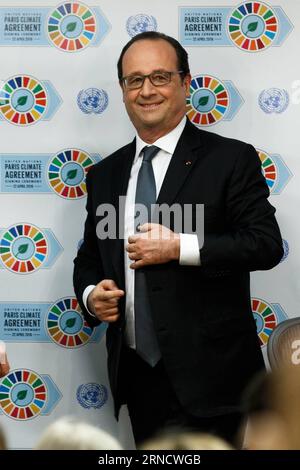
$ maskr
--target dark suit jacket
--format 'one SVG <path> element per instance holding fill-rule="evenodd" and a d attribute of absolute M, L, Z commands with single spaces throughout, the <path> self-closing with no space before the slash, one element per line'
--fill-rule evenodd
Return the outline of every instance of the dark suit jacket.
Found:
<path fill-rule="evenodd" d="M 145 269 L 154 324 L 166 369 L 180 402 L 189 413 L 199 416 L 208 416 L 228 413 L 238 410 L 241 393 L 253 374 L 263 367 L 263 360 L 256 332 L 256 326 L 251 310 L 249 272 L 256 270 L 268 270 L 278 264 L 283 254 L 280 232 L 274 216 L 275 210 L 267 200 L 269 193 L 261 168 L 259 157 L 253 147 L 240 141 L 226 138 L 195 128 L 188 120 L 172 158 L 156 203 L 205 204 L 205 233 L 204 246 L 200 249 L 201 267 L 183 266 L 176 262 L 150 266 Z M 135 140 L 93 167 L 87 177 L 88 197 L 84 241 L 75 260 L 74 283 L 76 295 L 87 320 L 92 325 L 99 324 L 86 311 L 82 302 L 82 295 L 87 285 L 95 285 L 103 279 L 114 279 L 120 289 L 125 289 L 124 276 L 124 244 L 122 240 L 98 240 L 94 231 L 100 219 L 96 214 L 97 206 L 102 203 L 118 204 L 118 196 L 126 194 L 131 167 L 135 154 Z M 120 302 L 121 317 L 118 322 L 110 324 L 107 333 L 108 366 L 110 382 L 117 413 L 119 408 L 117 384 L 117 374 L 125 321 L 125 297 Z"/>

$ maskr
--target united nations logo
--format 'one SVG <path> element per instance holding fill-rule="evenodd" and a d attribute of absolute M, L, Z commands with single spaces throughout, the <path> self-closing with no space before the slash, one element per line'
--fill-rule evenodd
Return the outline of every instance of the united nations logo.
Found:
<path fill-rule="evenodd" d="M 267 346 L 266 345 L 272 332 L 277 325 L 286 318 L 286 314 L 282 311 L 281 307 L 278 312 L 278 314 L 275 310 L 275 303 L 274 307 L 266 302 L 260 299 L 252 298 L 252 311 L 254 318 L 256 322 L 257 332 L 260 342 L 261 347 Z M 278 310 L 278 304 L 276 304 L 277 308 Z"/>
<path fill-rule="evenodd" d="M 25 75 L 18 75 L 9 79 L 3 83 L 0 89 L 0 111 L 4 118 L 11 123 L 20 126 L 25 126 L 33 124 L 40 120 L 46 112 L 48 98 L 46 91 L 42 83 L 32 77 Z"/>
<path fill-rule="evenodd" d="M 257 152 L 261 161 L 262 168 L 262 172 L 270 191 L 271 192 L 275 185 L 276 185 L 278 177 L 278 173 L 276 165 L 270 156 L 265 152 L 261 150 L 257 149 Z"/>
<path fill-rule="evenodd" d="M 150 31 L 157 31 L 157 22 L 155 18 L 155 17 L 145 14 L 137 14 L 137 15 L 129 17 L 126 23 L 126 28 L 129 35 L 129 36 L 133 37 L 143 32 Z"/>
<path fill-rule="evenodd" d="M 90 156 L 84 151 L 77 149 L 66 149 L 55 155 L 50 161 L 48 169 L 48 178 L 51 188 L 60 196 L 67 199 L 78 199 L 84 197 L 86 194 L 86 185 L 85 181 L 87 173 L 94 164 L 94 162 Z"/>
<path fill-rule="evenodd" d="M 54 46 L 65 52 L 76 52 L 85 48 L 89 45 L 94 38 L 96 33 L 96 18 L 91 9 L 82 3 L 74 1 L 76 2 L 65 2 L 58 6 L 50 15 L 47 26 L 49 38 Z"/>
<path fill-rule="evenodd" d="M 45 261 L 48 253 L 48 245 L 46 237 L 43 232 L 36 227 L 30 224 L 19 224 L 11 227 L 5 232 L 0 241 L 0 259 L 9 270 L 15 273 L 22 274 L 29 274 L 35 271 L 41 267 Z"/>
<path fill-rule="evenodd" d="M 273 10 L 267 5 L 261 2 L 253 1 L 248 1 L 243 3 L 234 10 L 229 19 L 228 30 L 229 36 L 235 45 L 241 49 L 248 52 L 259 52 L 271 46 L 275 39 L 278 31 L 278 20 Z"/>
<path fill-rule="evenodd" d="M 61 299 L 51 306 L 45 320 L 46 324 L 46 328 L 51 339 L 60 346 L 73 349 L 85 345 L 90 339 L 93 333 L 93 329 L 88 324 L 83 317 L 80 307 L 76 298 L 72 297 L 71 298 L 67 297 Z"/>
<path fill-rule="evenodd" d="M 88 89 L 80 91 L 77 98 L 77 103 L 82 112 L 89 114 L 95 113 L 96 114 L 101 114 L 107 108 L 109 100 L 108 99 L 108 95 L 106 91 L 102 89 L 92 88 L 88 88 Z"/>
<path fill-rule="evenodd" d="M 0 407 L 7 416 L 14 419 L 22 421 L 28 420 L 36 417 L 42 412 L 48 397 L 48 392 L 46 384 L 41 376 L 31 370 L 25 369 L 20 369 L 18 370 L 12 371 L 1 380 L 0 381 Z"/>
<path fill-rule="evenodd" d="M 190 97 L 187 98 L 187 115 L 192 123 L 198 126 L 209 126 L 215 124 L 219 121 L 222 120 L 230 104 L 230 98 L 228 90 L 222 82 L 214 77 L 206 75 L 200 75 L 192 78 L 190 89 Z"/>
<path fill-rule="evenodd" d="M 280 262 L 281 263 L 286 260 L 289 255 L 289 245 L 287 241 L 283 239 L 283 245 L 284 253 L 282 258 Z"/>
<path fill-rule="evenodd" d="M 101 408 L 107 402 L 108 396 L 108 392 L 106 386 L 95 383 L 86 383 L 88 384 L 83 384 L 78 387 L 76 395 L 79 403 L 83 408 L 90 409 L 92 408 L 97 409 Z"/>
<path fill-rule="evenodd" d="M 270 89 L 262 91 L 259 96 L 259 104 L 262 110 L 267 114 L 277 113 L 279 114 L 284 112 L 287 108 L 289 104 L 289 95 L 287 91 L 283 89 L 274 88 L 270 88 Z"/>

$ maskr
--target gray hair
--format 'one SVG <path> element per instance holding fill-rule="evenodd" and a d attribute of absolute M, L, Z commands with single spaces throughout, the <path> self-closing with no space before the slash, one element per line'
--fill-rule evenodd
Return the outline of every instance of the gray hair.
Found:
<path fill-rule="evenodd" d="M 112 436 L 105 431 L 93 425 L 83 422 L 71 417 L 63 417 L 48 426 L 35 448 L 37 450 L 122 450 L 120 443 Z"/>

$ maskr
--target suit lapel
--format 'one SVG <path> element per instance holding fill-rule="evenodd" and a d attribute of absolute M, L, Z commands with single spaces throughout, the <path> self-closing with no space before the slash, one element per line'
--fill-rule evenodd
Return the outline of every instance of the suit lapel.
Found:
<path fill-rule="evenodd" d="M 111 189 L 112 191 L 112 201 L 118 206 L 119 196 L 126 195 L 131 169 L 132 164 L 135 156 L 136 146 L 136 139 L 134 139 L 129 145 L 124 148 L 119 156 L 114 159 L 113 168 L 114 183 Z"/>
<path fill-rule="evenodd" d="M 201 137 L 201 132 L 192 125 L 188 119 L 186 125 L 176 147 L 163 182 L 161 189 L 156 202 L 158 204 L 166 204 L 171 205 L 196 163 L 204 154 L 204 146 Z M 199 156 L 199 151 L 195 152 L 202 146 L 202 151 Z"/>
<path fill-rule="evenodd" d="M 120 233 L 120 238 L 119 235 L 119 220 L 123 225 L 124 217 L 124 211 L 119 205 L 119 196 L 126 196 L 128 184 L 130 176 L 131 168 L 135 156 L 136 146 L 135 138 L 122 152 L 118 157 L 114 159 L 113 170 L 114 182 L 111 188 L 112 194 L 112 203 L 116 210 L 117 227 L 116 225 L 117 233 L 117 239 L 110 241 L 110 254 L 116 275 L 119 288 L 125 288 L 124 258 L 124 243 L 123 234 Z"/>

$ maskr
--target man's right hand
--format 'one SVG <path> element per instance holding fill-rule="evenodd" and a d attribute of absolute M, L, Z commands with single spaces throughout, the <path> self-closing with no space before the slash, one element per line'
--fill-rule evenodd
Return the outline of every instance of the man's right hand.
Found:
<path fill-rule="evenodd" d="M 120 314 L 118 306 L 119 299 L 124 296 L 125 292 L 119 289 L 114 281 L 110 279 L 105 279 L 95 286 L 95 287 L 90 293 L 87 300 L 87 304 L 90 311 L 101 321 L 108 322 L 116 322 L 119 318 Z"/>

